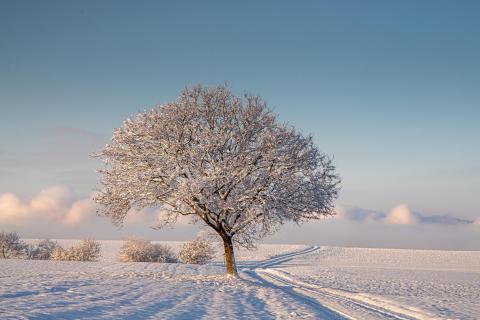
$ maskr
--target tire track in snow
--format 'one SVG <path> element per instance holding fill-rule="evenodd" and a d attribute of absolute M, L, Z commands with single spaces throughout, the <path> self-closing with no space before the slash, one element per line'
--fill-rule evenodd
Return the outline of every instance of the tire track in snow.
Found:
<path fill-rule="evenodd" d="M 317 301 L 310 297 L 294 291 L 289 288 L 276 285 L 276 284 L 260 276 L 257 271 L 253 270 L 246 270 L 245 273 L 250 277 L 254 279 L 264 286 L 268 288 L 279 289 L 286 293 L 290 297 L 301 305 L 307 305 L 313 312 L 315 316 L 315 319 L 337 320 L 352 319 L 349 317 L 347 317 L 336 311 L 321 304 Z"/>
<path fill-rule="evenodd" d="M 357 318 L 348 314 L 349 310 L 362 313 L 362 320 L 366 315 L 370 319 L 374 318 L 383 319 L 412 320 L 418 318 L 407 317 L 384 310 L 383 310 L 376 306 L 358 302 L 352 299 L 347 298 L 317 289 L 318 290 L 311 288 L 303 283 L 295 281 L 289 281 L 282 277 L 272 274 L 267 270 L 263 270 L 256 273 L 262 278 L 271 283 L 276 283 L 278 288 L 289 288 L 290 291 L 303 293 L 305 296 L 309 297 L 326 308 L 328 308 L 342 315 L 348 319 L 357 319 Z M 336 303 L 336 307 L 332 305 L 332 301 Z M 343 311 L 337 310 L 342 307 Z"/>
<path fill-rule="evenodd" d="M 282 254 L 254 264 L 249 266 L 245 266 L 241 268 L 243 272 L 253 279 L 262 284 L 263 286 L 275 289 L 279 289 L 285 292 L 289 296 L 302 305 L 308 305 L 315 315 L 315 319 L 337 319 L 335 320 L 351 319 L 351 318 L 321 304 L 316 300 L 310 297 L 294 291 L 287 288 L 283 288 L 270 281 L 267 280 L 259 275 L 257 270 L 282 264 L 300 256 L 304 256 L 317 251 L 321 248 L 317 246 L 313 246 L 303 250 Z"/>
<path fill-rule="evenodd" d="M 293 279 L 284 273 L 277 270 L 268 269 L 267 267 L 278 266 L 285 262 L 319 251 L 320 247 L 314 246 L 304 250 L 274 257 L 265 261 L 244 269 L 245 273 L 266 285 L 277 288 L 289 294 L 299 302 L 307 304 L 318 312 L 320 316 L 330 319 L 357 319 L 350 313 L 361 314 L 361 319 L 392 319 L 401 320 L 424 319 L 434 319 L 433 315 L 425 313 L 417 309 L 414 310 L 396 305 L 386 301 L 358 295 L 354 294 L 331 289 L 324 288 Z"/>
<path fill-rule="evenodd" d="M 317 246 L 313 246 L 303 250 L 289 253 L 283 254 L 267 259 L 267 260 L 256 263 L 252 266 L 246 268 L 252 269 L 259 268 L 266 268 L 281 264 L 282 263 L 289 261 L 299 256 L 304 256 L 306 255 L 317 251 L 321 249 Z"/>

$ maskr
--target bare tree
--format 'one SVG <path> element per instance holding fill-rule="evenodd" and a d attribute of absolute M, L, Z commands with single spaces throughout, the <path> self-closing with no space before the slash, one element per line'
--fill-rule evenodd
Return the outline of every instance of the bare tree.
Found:
<path fill-rule="evenodd" d="M 72 246 L 65 249 L 59 245 L 55 246 L 50 256 L 51 260 L 66 261 L 96 261 L 101 255 L 101 243 L 92 239 L 88 238 L 81 241 L 75 246 Z"/>
<path fill-rule="evenodd" d="M 173 251 L 169 246 L 160 244 L 154 244 L 147 240 L 139 238 L 128 238 L 124 243 L 119 252 L 118 258 L 119 256 L 120 261 L 127 262 L 150 262 L 173 263 L 177 262 L 177 259 Z"/>
<path fill-rule="evenodd" d="M 215 250 L 213 247 L 211 242 L 203 238 L 198 237 L 191 241 L 184 243 L 181 248 L 179 252 L 179 260 L 184 263 L 189 264 L 204 264 L 212 260 L 215 256 Z"/>
<path fill-rule="evenodd" d="M 27 246 L 26 253 L 26 257 L 27 259 L 38 260 L 49 260 L 52 256 L 53 252 L 60 247 L 58 243 L 58 242 L 47 239 L 43 240 L 42 240 L 36 244 L 31 244 Z"/>
<path fill-rule="evenodd" d="M 15 232 L 0 232 L 0 258 L 5 259 L 14 258 L 18 258 L 23 257 L 27 248 L 27 244 L 20 239 L 19 235 Z"/>
<path fill-rule="evenodd" d="M 226 86 L 207 88 L 197 86 L 182 91 L 177 101 L 140 113 L 135 117 L 124 122 L 122 127 L 114 130 L 112 140 L 95 156 L 104 161 L 100 187 L 95 200 L 102 205 L 98 212 L 110 217 L 115 224 L 120 225 L 131 208 L 161 207 L 162 212 L 158 228 L 175 222 L 179 216 L 192 216 L 194 222 L 200 222 L 214 230 L 222 238 L 224 245 L 227 274 L 237 275 L 234 254 L 234 243 L 250 248 L 255 241 L 277 230 L 280 225 L 287 221 L 301 222 L 334 214 L 334 202 L 337 196 L 339 180 L 331 159 L 320 152 L 314 144 L 311 136 L 304 136 L 289 125 L 280 123 L 260 97 L 245 94 L 241 97 L 234 96 Z"/>

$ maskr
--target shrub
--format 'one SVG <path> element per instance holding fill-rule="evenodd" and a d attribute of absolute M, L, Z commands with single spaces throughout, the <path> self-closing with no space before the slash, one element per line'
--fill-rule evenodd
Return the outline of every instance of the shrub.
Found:
<path fill-rule="evenodd" d="M 54 249 L 51 256 L 52 260 L 73 261 L 96 261 L 100 257 L 101 247 L 100 243 L 92 239 L 85 239 L 75 246 L 72 246 L 66 249 L 59 246 Z"/>
<path fill-rule="evenodd" d="M 100 243 L 99 242 L 94 240 L 95 239 L 85 239 L 77 245 L 75 249 L 76 253 L 77 261 L 95 261 L 100 257 L 101 247 Z"/>
<path fill-rule="evenodd" d="M 58 247 L 53 250 L 51 257 L 52 260 L 63 261 L 77 261 L 75 247 L 64 248 L 60 246 Z"/>
<path fill-rule="evenodd" d="M 207 239 L 198 238 L 194 240 L 186 243 L 182 246 L 179 254 L 179 258 L 181 262 L 189 264 L 204 264 L 210 261 L 214 258 L 215 254 L 215 250 L 212 245 Z"/>
<path fill-rule="evenodd" d="M 152 262 L 170 263 L 174 263 L 178 262 L 178 260 L 175 254 L 172 249 L 168 246 L 167 245 L 155 244 L 151 244 L 153 255 L 152 254 L 153 260 Z"/>
<path fill-rule="evenodd" d="M 138 238 L 131 238 L 126 240 L 121 248 L 119 253 L 119 257 L 120 261 L 127 262 L 152 262 L 173 263 L 177 262 L 176 257 L 171 248 L 165 245 L 157 244 L 153 244 L 149 241 L 144 239 Z"/>
<path fill-rule="evenodd" d="M 22 257 L 25 253 L 27 246 L 25 242 L 20 239 L 19 235 L 15 232 L 0 232 L 0 258 L 6 259 L 13 258 L 18 258 Z"/>
<path fill-rule="evenodd" d="M 47 239 L 39 242 L 38 244 L 34 245 L 29 245 L 26 250 L 26 259 L 43 260 L 48 260 L 52 257 L 54 250 L 58 248 L 59 244 L 55 241 L 54 241 Z"/>

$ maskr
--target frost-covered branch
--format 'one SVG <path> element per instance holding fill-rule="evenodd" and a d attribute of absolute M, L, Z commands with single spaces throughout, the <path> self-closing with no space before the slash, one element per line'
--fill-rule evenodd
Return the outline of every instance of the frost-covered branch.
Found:
<path fill-rule="evenodd" d="M 179 215 L 194 215 L 222 236 L 236 236 L 232 239 L 239 244 L 249 246 L 256 240 L 276 230 L 278 226 L 287 221 L 301 222 L 334 214 L 334 201 L 337 196 L 339 180 L 331 159 L 319 152 L 310 136 L 305 136 L 286 124 L 279 123 L 276 117 L 259 97 L 247 95 L 240 97 L 234 96 L 227 87 L 205 88 L 198 86 L 183 91 L 177 101 L 140 113 L 135 117 L 124 121 L 123 126 L 114 130 L 112 140 L 96 155 L 105 163 L 96 201 L 102 205 L 100 211 L 111 218 L 114 223 L 121 224 L 130 208 L 160 207 L 163 213 L 160 218 L 160 225 L 173 223 Z"/>

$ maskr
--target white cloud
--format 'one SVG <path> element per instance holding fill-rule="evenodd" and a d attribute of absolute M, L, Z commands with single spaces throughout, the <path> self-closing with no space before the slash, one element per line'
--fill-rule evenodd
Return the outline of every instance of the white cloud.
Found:
<path fill-rule="evenodd" d="M 385 217 L 384 213 L 377 211 L 364 209 L 362 208 L 349 206 L 345 206 L 338 204 L 335 207 L 336 216 L 333 216 L 337 219 L 345 219 L 360 222 L 373 222 L 378 221 Z"/>
<path fill-rule="evenodd" d="M 7 223 L 22 226 L 22 225 L 33 224 L 38 221 L 49 222 L 64 224 L 76 224 L 84 221 L 90 217 L 95 213 L 95 204 L 88 198 L 75 201 L 71 190 L 62 186 L 55 186 L 40 191 L 37 195 L 30 199 L 23 200 L 13 193 L 5 193 L 0 195 L 0 223 Z"/>
<path fill-rule="evenodd" d="M 65 187 L 59 186 L 48 188 L 43 190 L 28 203 L 26 204 L 28 208 L 27 214 L 42 214 L 43 217 L 53 219 L 61 218 L 68 209 L 73 197 L 71 190 Z"/>
<path fill-rule="evenodd" d="M 335 209 L 337 213 L 336 218 L 354 221 L 358 222 L 394 224 L 402 224 L 406 225 L 419 224 L 455 225 L 471 225 L 475 223 L 474 221 L 468 219 L 455 217 L 447 214 L 430 214 L 430 215 L 410 210 L 406 204 L 399 205 L 386 212 L 372 210 L 349 206 L 337 205 Z M 478 220 L 476 223 L 480 225 L 480 216 Z"/>
<path fill-rule="evenodd" d="M 90 218 L 95 215 L 96 211 L 96 204 L 90 199 L 85 199 L 74 202 L 68 209 L 63 219 L 64 223 L 72 225 L 73 224 L 77 224 Z"/>
<path fill-rule="evenodd" d="M 68 188 L 63 186 L 54 186 L 40 191 L 37 195 L 29 199 L 22 199 L 14 193 L 8 193 L 0 194 L 0 223 L 19 227 L 28 226 L 35 227 L 36 224 L 48 224 L 53 227 L 65 227 L 83 224 L 87 227 L 96 217 L 97 204 L 92 200 L 93 196 L 81 199 L 75 199 L 74 193 Z M 124 225 L 152 227 L 158 225 L 158 219 L 162 212 L 158 209 L 148 209 L 138 210 L 132 209 L 128 213 L 124 222 Z M 191 222 L 190 217 L 185 217 L 181 216 L 177 219 L 176 224 L 187 224 Z"/>
<path fill-rule="evenodd" d="M 78 198 L 72 190 L 64 186 L 56 186 L 42 190 L 32 197 L 28 198 L 23 198 L 13 193 L 6 193 L 0 194 L 0 230 L 13 231 L 19 231 L 23 236 L 44 237 L 75 237 L 94 236 L 102 238 L 120 238 L 127 235 L 136 234 L 148 235 L 152 237 L 163 236 L 178 240 L 178 232 L 185 234 L 197 229 L 191 225 L 193 218 L 180 216 L 174 223 L 180 227 L 174 230 L 167 228 L 158 233 L 150 228 L 158 225 L 159 216 L 165 213 L 159 208 L 150 208 L 139 210 L 132 209 L 127 215 L 122 228 L 115 228 L 108 218 L 97 217 L 96 213 L 97 205 L 93 202 L 92 197 Z M 474 221 L 468 220 L 463 220 L 448 216 L 426 216 L 410 210 L 407 205 L 400 205 L 391 209 L 388 213 L 341 205 L 337 205 L 335 209 L 337 214 L 334 218 L 358 222 L 366 225 L 373 224 L 397 224 L 406 225 L 430 223 L 435 224 L 456 224 L 480 226 L 480 217 Z"/>
<path fill-rule="evenodd" d="M 11 193 L 5 193 L 0 195 L 0 221 L 6 221 L 16 219 L 20 217 L 23 217 L 28 210 L 28 207 L 23 204 L 19 198 L 15 194 Z"/>
<path fill-rule="evenodd" d="M 418 219 L 416 217 L 411 211 L 407 205 L 403 204 L 395 207 L 390 210 L 384 219 L 384 222 L 388 224 L 400 224 L 409 225 L 416 224 L 418 223 Z"/>

